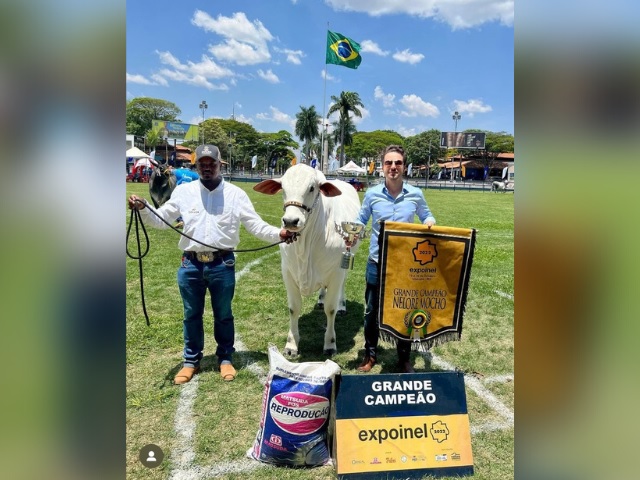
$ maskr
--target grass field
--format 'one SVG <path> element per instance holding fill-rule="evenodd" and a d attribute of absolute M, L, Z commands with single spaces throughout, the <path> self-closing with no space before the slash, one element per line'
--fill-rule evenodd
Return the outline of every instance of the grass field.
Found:
<path fill-rule="evenodd" d="M 239 374 L 234 382 L 223 382 L 214 368 L 216 364 L 210 305 L 205 312 L 205 350 L 201 373 L 185 386 L 173 386 L 172 379 L 181 366 L 183 344 L 182 329 L 182 305 L 175 276 L 180 260 L 177 233 L 171 230 L 147 229 L 151 248 L 143 260 L 145 301 L 151 324 L 147 328 L 142 308 L 138 262 L 127 257 L 127 479 L 285 479 L 335 479 L 335 468 L 291 469 L 268 467 L 245 457 L 246 450 L 251 447 L 258 427 L 264 381 L 268 370 L 267 347 L 271 342 L 283 350 L 288 329 L 288 310 L 277 248 L 236 255 L 237 286 L 233 305 L 237 337 L 234 361 Z M 514 369 L 513 315 L 514 309 L 514 198 L 513 194 L 426 190 L 425 197 L 439 225 L 477 228 L 478 234 L 461 342 L 449 342 L 434 348 L 428 356 L 412 353 L 416 372 L 457 369 L 464 372 L 476 478 L 484 480 L 512 479 L 514 475 L 513 447 Z M 354 270 L 348 274 L 346 288 L 348 314 L 336 320 L 338 352 L 333 358 L 345 374 L 354 374 L 363 352 L 363 321 L 364 275 L 369 239 L 364 239 L 356 258 Z M 299 361 L 323 361 L 322 349 L 324 313 L 314 310 L 315 298 L 306 298 L 300 323 L 301 340 Z M 238 183 L 250 197 L 263 220 L 278 226 L 282 210 L 282 196 L 265 196 L 252 191 L 253 184 Z M 150 443 L 161 446 L 165 456 L 159 468 L 147 469 L 138 461 L 139 448 Z M 396 366 L 395 348 L 381 342 L 379 361 L 372 373 L 394 373 Z M 239 250 L 265 245 L 242 230 Z M 134 193 L 149 199 L 148 184 L 127 184 L 127 195 Z M 129 249 L 135 252 L 135 239 L 129 239 Z M 130 214 L 123 199 L 126 224 Z"/>

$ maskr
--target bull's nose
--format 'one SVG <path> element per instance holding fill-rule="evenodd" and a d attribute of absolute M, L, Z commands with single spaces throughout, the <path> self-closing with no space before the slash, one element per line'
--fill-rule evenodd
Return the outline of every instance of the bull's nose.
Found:
<path fill-rule="evenodd" d="M 283 217 L 283 220 L 282 218 L 284 228 L 287 229 L 291 230 L 297 228 L 299 223 L 299 219 L 297 218 L 291 218 Z"/>

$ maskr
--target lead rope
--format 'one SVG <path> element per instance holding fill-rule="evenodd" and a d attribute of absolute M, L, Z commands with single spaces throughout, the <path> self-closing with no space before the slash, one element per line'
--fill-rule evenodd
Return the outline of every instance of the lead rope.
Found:
<path fill-rule="evenodd" d="M 141 218 L 140 212 L 136 209 L 132 209 L 131 212 L 129 224 L 126 237 L 126 253 L 130 258 L 138 260 L 140 277 L 140 285 L 142 304 L 144 314 L 147 326 L 150 326 L 150 322 L 146 308 L 144 292 L 143 271 L 142 258 L 148 253 L 150 245 L 149 238 Z M 131 227 L 135 219 L 135 227 L 136 239 L 138 250 L 138 255 L 136 256 L 132 255 L 129 250 L 129 240 Z M 146 247 L 144 253 L 141 252 L 139 228 L 140 224 L 145 237 Z"/>
<path fill-rule="evenodd" d="M 132 209 L 126 237 L 126 253 L 130 258 L 138 260 L 139 265 L 141 294 L 143 310 L 147 325 L 150 326 L 150 322 L 147 314 L 144 296 L 143 273 L 142 258 L 147 255 L 150 245 L 149 237 L 141 217 L 140 211 L 136 209 Z M 200 241 L 184 233 L 166 221 L 156 212 L 150 208 L 149 209 L 152 213 L 173 230 L 185 237 L 204 246 L 211 248 L 217 252 L 236 253 L 251 252 L 263 250 L 286 242 L 286 239 L 272 244 L 260 247 L 249 249 L 244 249 L 224 250 Z M 129 241 L 131 229 L 133 223 L 135 223 L 135 231 L 138 250 L 138 255 L 136 256 L 130 253 L 129 248 Z M 144 253 L 141 252 L 140 243 L 140 239 L 139 228 L 141 227 L 145 237 L 146 247 Z M 147 206 L 146 202 L 139 200 L 135 201 Z M 295 241 L 297 234 L 294 234 L 292 241 Z"/>

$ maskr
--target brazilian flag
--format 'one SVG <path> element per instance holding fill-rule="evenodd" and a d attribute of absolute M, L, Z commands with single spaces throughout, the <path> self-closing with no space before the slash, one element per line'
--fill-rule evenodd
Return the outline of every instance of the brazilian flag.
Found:
<path fill-rule="evenodd" d="M 359 53 L 361 46 L 353 40 L 338 33 L 327 31 L 327 40 L 326 64 L 334 64 L 344 66 L 349 68 L 356 69 L 360 65 L 362 58 Z"/>

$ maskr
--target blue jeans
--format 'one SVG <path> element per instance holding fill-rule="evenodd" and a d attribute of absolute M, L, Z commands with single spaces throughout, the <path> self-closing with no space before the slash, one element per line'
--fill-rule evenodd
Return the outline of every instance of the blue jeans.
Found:
<path fill-rule="evenodd" d="M 378 320 L 379 310 L 379 289 L 380 291 L 378 265 L 379 264 L 369 259 L 366 268 L 365 310 L 364 319 L 365 355 L 371 357 L 376 358 L 379 335 L 379 324 Z M 410 351 L 411 341 L 397 340 L 397 350 L 399 362 L 403 363 L 410 360 Z"/>
<path fill-rule="evenodd" d="M 364 329 L 365 345 L 365 356 L 376 358 L 379 333 L 378 317 L 379 303 L 379 285 L 378 264 L 372 260 L 368 260 L 365 275 L 366 282 L 365 297 Z"/>
<path fill-rule="evenodd" d="M 235 290 L 235 257 L 233 253 L 229 253 L 209 263 L 203 263 L 183 255 L 181 264 L 177 274 L 179 290 L 183 301 L 184 311 L 183 331 L 184 339 L 184 366 L 198 367 L 203 356 L 204 342 L 203 314 L 207 289 L 209 291 L 214 321 L 213 326 L 215 340 L 217 344 L 216 354 L 219 362 L 226 360 L 231 361 L 234 350 L 234 319 L 231 306 Z"/>

